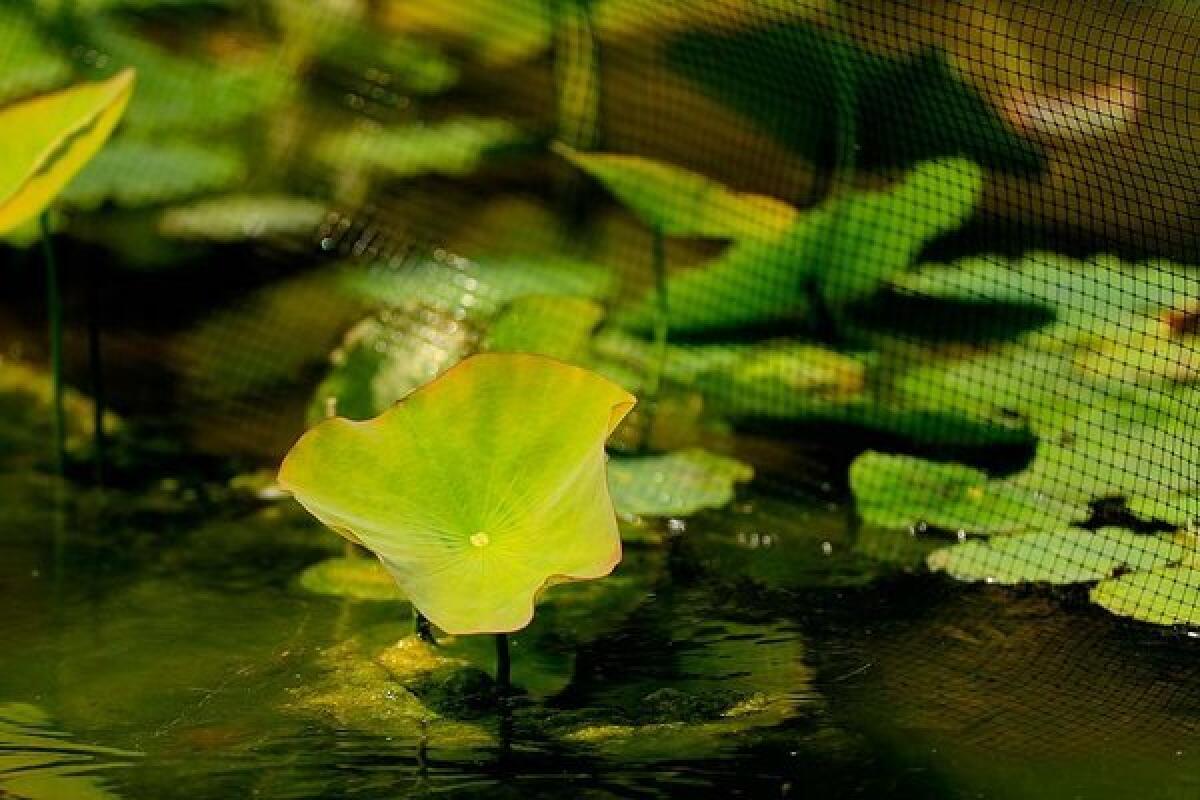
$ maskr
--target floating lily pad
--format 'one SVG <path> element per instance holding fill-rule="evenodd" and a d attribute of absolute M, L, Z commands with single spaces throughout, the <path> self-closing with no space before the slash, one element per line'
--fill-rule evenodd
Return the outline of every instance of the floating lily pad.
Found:
<path fill-rule="evenodd" d="M 1159 625 L 1200 626 L 1200 567 L 1193 564 L 1134 573 L 1103 581 L 1091 590 L 1091 600 L 1115 614 Z"/>
<path fill-rule="evenodd" d="M 1065 584 L 1095 581 L 1111 577 L 1118 571 L 1140 571 L 1157 569 L 1181 560 L 1188 550 L 1172 536 L 1147 535 L 1117 528 L 1105 528 L 1094 532 L 1074 529 L 1032 532 L 980 541 L 970 541 L 936 551 L 929 556 L 927 563 L 932 570 L 946 572 L 958 580 L 1004 584 L 1035 583 Z"/>
<path fill-rule="evenodd" d="M 588 362 L 592 332 L 604 316 L 604 309 L 598 304 L 590 299 L 549 295 L 531 295 L 515 299 L 489 326 L 484 349 L 494 352 L 521 352 L 545 355 L 570 363 L 583 364 Z"/>
<path fill-rule="evenodd" d="M 958 464 L 933 462 L 907 456 L 867 452 L 855 460 L 850 470 L 850 482 L 858 512 L 867 524 L 903 530 L 928 527 L 969 534 L 986 535 L 1062 527 L 1086 518 L 1086 505 L 1070 505 L 1013 480 L 992 479 L 983 471 Z"/>
<path fill-rule="evenodd" d="M 39 215 L 102 147 L 121 118 L 133 90 L 134 72 L 127 70 L 104 82 L 86 84 L 12 105 L 0 110 L 0 148 L 6 155 L 0 162 L 0 235 Z"/>
<path fill-rule="evenodd" d="M 299 585 L 307 591 L 318 594 L 346 597 L 362 600 L 403 601 L 403 596 L 389 573 L 376 558 L 359 556 L 335 558 L 320 562 L 306 569 L 298 579 Z"/>
<path fill-rule="evenodd" d="M 608 479 L 614 505 L 621 514 L 639 516 L 687 516 L 703 509 L 721 508 L 732 502 L 737 484 L 749 481 L 754 477 L 753 468 L 737 460 L 696 448 L 661 455 L 612 457 L 609 462 Z"/>
<path fill-rule="evenodd" d="M 519 129 L 510 122 L 498 119 L 456 118 L 444 122 L 392 128 L 364 127 L 329 134 L 318 143 L 315 151 L 317 159 L 337 170 L 366 169 L 376 171 L 395 178 L 408 178 L 431 174 L 458 177 L 468 175 L 475 171 L 491 153 L 518 143 L 524 138 Z"/>
<path fill-rule="evenodd" d="M 536 355 L 486 354 L 471 357 L 369 423 L 332 418 L 312 429 L 292 448 L 281 468 L 279 482 L 311 512 L 337 532 L 379 554 L 411 602 L 439 628 L 453 634 L 515 631 L 532 620 L 534 596 L 551 580 L 602 578 L 620 561 L 620 541 L 604 478 L 604 441 L 636 401 L 621 388 L 595 374 Z"/>
<path fill-rule="evenodd" d="M 230 242 L 284 235 L 305 235 L 315 233 L 326 215 L 326 205 L 310 199 L 287 195 L 267 194 L 263 195 L 231 194 L 203 200 L 165 211 L 160 220 L 159 229 L 163 235 L 178 238 Z"/>
<path fill-rule="evenodd" d="M 120 138 L 100 152 L 63 193 L 64 202 L 77 208 L 93 210 L 108 202 L 122 208 L 140 208 L 164 204 L 230 188 L 245 180 L 246 166 L 237 148 L 182 142 L 147 142 Z"/>

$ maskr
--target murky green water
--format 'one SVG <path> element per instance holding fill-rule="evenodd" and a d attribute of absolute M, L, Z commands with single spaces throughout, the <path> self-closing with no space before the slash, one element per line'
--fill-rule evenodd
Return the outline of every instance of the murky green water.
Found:
<path fill-rule="evenodd" d="M 664 796 L 998 798 L 1191 798 L 1200 793 L 1200 672 L 1195 667 L 1195 643 L 1115 621 L 1073 595 L 963 588 L 898 569 L 925 545 L 848 526 L 845 513 L 819 503 L 751 496 L 730 511 L 700 515 L 657 542 L 652 530 L 633 530 L 625 562 L 611 581 L 587 586 L 588 597 L 551 592 L 536 625 L 514 639 L 514 681 L 530 690 L 505 707 L 442 708 L 416 722 L 379 660 L 412 624 L 404 604 L 322 597 L 296 587 L 303 567 L 340 552 L 341 544 L 289 504 L 260 500 L 214 485 L 165 486 L 139 495 L 62 495 L 48 480 L 9 474 L 3 478 L 0 571 L 0 796 L 51 798 L 391 797 L 408 795 L 639 797 Z M 489 649 L 468 654 L 486 669 Z"/>

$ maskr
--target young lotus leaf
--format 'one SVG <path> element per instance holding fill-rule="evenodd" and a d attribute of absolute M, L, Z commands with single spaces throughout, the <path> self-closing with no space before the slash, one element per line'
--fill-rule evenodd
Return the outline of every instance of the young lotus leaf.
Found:
<path fill-rule="evenodd" d="M 989 535 L 1061 527 L 1086 516 L 1086 507 L 1057 501 L 1015 481 L 990 479 L 985 472 L 963 465 L 933 462 L 906 456 L 867 452 L 855 460 L 850 470 L 850 481 L 858 513 L 867 523 L 881 527 L 902 529 L 925 526 L 980 535 Z"/>
<path fill-rule="evenodd" d="M 605 480 L 605 440 L 637 400 L 599 375 L 540 356 L 521 354 L 483 354 L 467 359 L 380 416 L 363 423 L 331 418 L 307 432 L 286 456 L 279 475 L 280 486 L 332 529 L 375 552 L 416 607 L 441 629 L 452 634 L 516 631 L 531 622 L 535 595 L 551 581 L 600 578 L 610 573 L 621 558 L 620 539 Z"/>
<path fill-rule="evenodd" d="M 40 214 L 104 144 L 121 118 L 133 90 L 134 71 L 124 70 L 106 81 L 87 84 L 24 101 L 0 110 L 0 151 L 5 155 L 0 161 L 0 234 L 6 233 Z"/>
<path fill-rule="evenodd" d="M 1116 614 L 1159 625 L 1180 625 L 1194 627 L 1200 626 L 1200 565 L 1183 565 L 1130 574 L 1103 581 L 1093 588 L 1090 594 L 1092 601 Z"/>
<path fill-rule="evenodd" d="M 1107 528 L 1096 531 L 1074 530 L 1042 531 L 995 538 L 984 541 L 970 541 L 936 551 L 926 560 L 931 569 L 946 572 L 960 581 L 981 581 L 1008 585 L 1037 582 L 1063 584 L 1094 581 L 1111 577 L 1117 569 L 1140 571 L 1160 568 L 1179 561 L 1186 553 L 1185 548 L 1171 536 L 1146 535 L 1119 528 Z"/>
<path fill-rule="evenodd" d="M 622 514 L 652 516 L 687 516 L 704 509 L 722 508 L 733 500 L 736 484 L 752 480 L 754 473 L 752 467 L 734 459 L 714 454 L 698 448 L 661 455 L 624 457 L 614 457 L 609 466 L 609 485 L 615 507 Z"/>

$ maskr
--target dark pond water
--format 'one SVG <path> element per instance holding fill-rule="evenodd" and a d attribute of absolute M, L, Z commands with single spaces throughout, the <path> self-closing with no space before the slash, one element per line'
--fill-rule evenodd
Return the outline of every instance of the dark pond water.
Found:
<path fill-rule="evenodd" d="M 928 544 L 902 535 L 853 528 L 845 512 L 815 500 L 750 495 L 726 512 L 699 515 L 669 535 L 632 526 L 625 562 L 610 581 L 550 591 L 537 624 L 514 639 L 514 681 L 529 690 L 499 710 L 485 703 L 464 709 L 425 693 L 418 703 L 380 665 L 412 624 L 400 601 L 360 601 L 309 594 L 295 583 L 304 567 L 341 552 L 341 545 L 287 502 L 264 500 L 214 484 L 181 485 L 168 479 L 149 493 L 66 494 L 49 479 L 10 473 L 0 479 L 0 796 L 28 798 L 284 798 L 421 796 L 1055 798 L 1192 798 L 1200 795 L 1200 675 L 1194 642 L 1115 621 L 1074 595 L 957 586 L 904 570 Z M 448 649 L 490 670 L 490 648 L 461 643 Z"/>

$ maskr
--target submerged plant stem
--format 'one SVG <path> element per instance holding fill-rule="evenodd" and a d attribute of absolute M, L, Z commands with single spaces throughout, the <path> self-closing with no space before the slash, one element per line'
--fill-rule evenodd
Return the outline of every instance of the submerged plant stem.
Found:
<path fill-rule="evenodd" d="M 646 422 L 640 448 L 644 451 L 649 448 L 657 415 L 662 376 L 665 370 L 669 332 L 669 306 L 664 237 L 660 229 L 655 228 L 652 235 L 652 268 L 654 280 L 656 308 L 654 322 L 654 352 L 653 361 L 645 392 Z"/>
<path fill-rule="evenodd" d="M 495 634 L 496 654 L 496 662 L 495 677 L 498 693 L 502 699 L 511 693 L 511 664 L 509 638 L 506 633 Z"/>
<path fill-rule="evenodd" d="M 46 285 L 49 320 L 50 356 L 52 379 L 52 436 L 56 470 L 62 474 L 65 463 L 65 418 L 63 392 L 62 341 L 62 303 L 57 265 L 52 246 L 48 212 L 42 212 L 39 221 L 46 272 Z"/>

